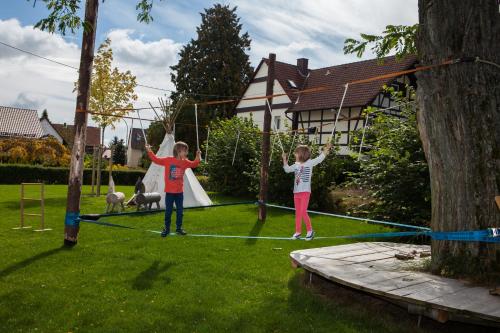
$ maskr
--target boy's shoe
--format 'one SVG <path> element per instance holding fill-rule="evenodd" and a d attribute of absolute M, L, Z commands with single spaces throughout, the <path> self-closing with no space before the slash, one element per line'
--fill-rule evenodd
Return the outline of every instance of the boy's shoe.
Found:
<path fill-rule="evenodd" d="M 161 237 L 167 237 L 169 233 L 166 229 L 163 229 L 161 233 Z"/>
<path fill-rule="evenodd" d="M 310 241 L 313 240 L 313 239 L 315 235 L 314 231 L 312 230 L 308 232 L 307 233 L 305 239 L 306 241 Z"/>
<path fill-rule="evenodd" d="M 176 231 L 177 235 L 179 235 L 184 236 L 188 234 L 182 229 L 177 229 Z"/>
<path fill-rule="evenodd" d="M 294 233 L 291 238 L 293 240 L 299 240 L 301 238 L 301 234 L 299 233 Z"/>

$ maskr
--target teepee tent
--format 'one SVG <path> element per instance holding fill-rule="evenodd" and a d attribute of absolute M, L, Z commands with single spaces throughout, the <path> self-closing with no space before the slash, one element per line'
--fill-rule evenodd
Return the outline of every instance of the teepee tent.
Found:
<path fill-rule="evenodd" d="M 184 207 L 207 206 L 213 205 L 207 194 L 198 181 L 191 169 L 187 169 L 184 176 Z M 156 164 L 152 163 L 149 168 L 143 180 L 145 186 L 146 192 L 159 192 L 162 196 L 160 203 L 161 208 L 165 208 L 164 175 L 164 167 Z M 156 155 L 159 157 L 173 156 L 173 148 L 175 141 L 173 135 L 167 133 Z"/>

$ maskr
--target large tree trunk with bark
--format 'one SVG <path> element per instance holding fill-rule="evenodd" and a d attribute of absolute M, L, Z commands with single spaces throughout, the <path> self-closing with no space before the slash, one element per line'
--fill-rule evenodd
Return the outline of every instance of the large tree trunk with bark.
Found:
<path fill-rule="evenodd" d="M 431 226 L 434 231 L 450 231 L 477 230 L 500 226 L 500 216 L 493 197 L 500 194 L 500 68 L 481 62 L 461 62 L 418 73 L 418 101 L 420 109 L 418 119 L 420 133 L 430 170 L 432 197 L 432 217 Z M 500 64 L 500 20 L 499 7 L 496 0 L 419 0 L 419 29 L 417 40 L 419 55 L 422 65 L 438 64 L 448 59 L 474 57 Z M 500 246 L 486 243 L 449 241 L 432 241 L 432 268 L 434 272 L 474 276 L 488 275 L 499 272 L 500 258 Z"/>
<path fill-rule="evenodd" d="M 65 227 L 64 244 L 68 246 L 76 245 L 79 228 L 79 220 L 81 189 L 82 184 L 86 141 L 86 133 L 88 113 L 87 114 L 90 91 L 91 76 L 95 44 L 95 36 L 97 25 L 97 17 L 99 0 L 86 0 L 85 18 L 86 28 L 83 33 L 78 85 L 75 117 L 74 126 L 74 141 L 72 151 L 69 178 L 68 184 L 67 203 L 65 221 Z"/>

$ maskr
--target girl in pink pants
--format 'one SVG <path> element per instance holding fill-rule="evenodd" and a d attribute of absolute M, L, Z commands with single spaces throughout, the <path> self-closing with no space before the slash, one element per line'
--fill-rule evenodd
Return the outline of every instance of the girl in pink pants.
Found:
<path fill-rule="evenodd" d="M 317 157 L 310 160 L 311 154 L 309 147 L 305 145 L 300 145 L 296 148 L 294 153 L 296 162 L 289 167 L 286 153 L 282 154 L 284 171 L 288 173 L 294 172 L 295 176 L 294 185 L 295 223 L 296 227 L 292 239 L 300 239 L 301 235 L 302 219 L 306 225 L 307 233 L 305 239 L 307 241 L 314 239 L 314 232 L 312 228 L 311 222 L 307 212 L 311 191 L 311 183 L 313 168 L 315 166 L 322 162 L 328 154 L 332 145 L 329 142 L 323 149 L 322 153 Z"/>

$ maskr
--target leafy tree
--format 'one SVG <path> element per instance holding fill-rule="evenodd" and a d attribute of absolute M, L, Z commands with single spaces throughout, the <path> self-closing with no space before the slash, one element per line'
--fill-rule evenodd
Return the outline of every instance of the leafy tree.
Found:
<path fill-rule="evenodd" d="M 78 14 L 82 0 L 27 0 L 28 2 L 33 1 L 33 6 L 36 6 L 37 1 L 43 2 L 49 11 L 48 17 L 42 19 L 35 24 L 35 28 L 53 33 L 58 32 L 65 35 L 67 30 L 74 34 L 80 27 L 88 30 L 94 28 L 89 25 L 89 23 L 82 20 Z M 150 23 L 153 19 L 151 12 L 153 8 L 154 0 L 139 0 L 136 5 L 137 15 L 137 20 L 140 22 Z"/>
<path fill-rule="evenodd" d="M 451 64 L 417 73 L 418 128 L 429 165 L 432 199 L 431 227 L 435 231 L 479 230 L 491 227 L 500 227 L 500 217 L 493 197 L 500 192 L 500 155 L 497 150 L 500 145 L 500 118 L 498 110 L 500 103 L 498 84 L 500 80 L 500 49 L 500 22 L 497 2 L 488 0 L 467 0 L 458 2 L 419 0 L 419 28 L 402 30 L 409 32 L 398 44 L 388 35 L 384 44 L 384 36 L 366 39 L 360 42 L 347 41 L 345 52 L 355 52 L 361 56 L 367 43 L 374 43 L 380 52 L 376 52 L 377 56 L 382 56 L 395 49 L 399 56 L 408 50 L 417 54 L 421 63 L 425 65 L 441 65 L 445 59 L 461 59 Z M 482 242 L 432 241 L 432 270 L 437 273 L 462 274 L 475 277 L 481 276 L 487 278 L 493 276 L 500 266 L 499 248 Z M 408 47 L 396 47 L 407 43 Z"/>
<path fill-rule="evenodd" d="M 92 119 L 102 128 L 102 134 L 101 144 L 103 144 L 105 129 L 110 126 L 113 128 L 115 123 L 121 120 L 122 116 L 126 115 L 133 106 L 132 102 L 138 98 L 134 91 L 137 85 L 135 76 L 130 71 L 120 72 L 117 67 L 112 68 L 113 55 L 113 51 L 111 47 L 111 41 L 108 37 L 100 46 L 94 61 L 94 69 L 91 86 L 91 94 L 89 104 L 92 111 L 98 113 L 92 115 Z"/>
<path fill-rule="evenodd" d="M 407 103 L 402 106 L 401 117 L 396 117 L 382 113 L 372 113 L 373 120 L 371 125 L 367 127 L 365 135 L 364 146 L 369 148 L 364 153 L 364 161 L 360 164 L 361 168 L 354 181 L 358 186 L 369 190 L 371 194 L 376 200 L 374 209 L 372 213 L 375 217 L 422 225 L 428 225 L 430 220 L 430 188 L 429 171 L 421 141 L 419 135 L 416 118 L 417 110 L 401 92 L 396 92 L 392 89 L 387 89 L 392 95 L 397 104 Z M 361 135 L 361 130 L 352 142 L 358 145 Z M 373 112 L 373 108 L 368 108 L 365 112 Z"/>
<path fill-rule="evenodd" d="M 116 164 L 122 165 L 122 166 L 126 164 L 126 149 L 123 138 L 122 140 L 117 138 L 119 137 L 115 136 L 112 141 L 111 144 L 113 147 L 113 163 Z"/>
<path fill-rule="evenodd" d="M 179 54 L 180 59 L 177 65 L 171 67 L 172 71 L 171 78 L 176 87 L 177 92 L 173 94 L 174 101 L 180 95 L 191 96 L 200 102 L 224 96 L 233 98 L 241 95 L 250 79 L 252 72 L 247 52 L 250 48 L 251 41 L 247 32 L 242 33 L 242 26 L 236 12 L 237 7 L 231 8 L 227 5 L 216 4 L 212 8 L 206 9 L 201 13 L 202 23 L 197 29 L 197 38 L 192 40 L 182 48 Z M 217 116 L 226 117 L 232 116 L 235 104 L 229 103 L 207 108 L 200 108 L 200 112 L 209 112 L 211 120 Z"/>
<path fill-rule="evenodd" d="M 259 173 L 261 138 L 260 132 L 256 124 L 250 119 L 234 117 L 231 119 L 221 119 L 213 121 L 210 126 L 211 130 L 208 145 L 208 162 L 204 167 L 209 176 L 209 184 L 211 189 L 227 194 L 236 195 L 247 195 L 249 192 L 255 194 L 254 182 L 255 176 Z M 237 141 L 238 143 L 234 160 L 234 164 L 232 163 Z M 206 153 L 206 142 L 203 149 Z"/>
<path fill-rule="evenodd" d="M 137 100 L 137 96 L 134 91 L 136 86 L 136 78 L 130 71 L 120 72 L 116 67 L 112 69 L 113 53 L 111 46 L 111 41 L 108 37 L 100 46 L 94 60 L 94 67 L 91 86 L 91 94 L 89 102 L 90 109 L 93 111 L 92 118 L 101 128 L 101 146 L 104 146 L 104 138 L 106 127 L 114 128 L 114 124 L 122 119 L 121 117 L 127 114 L 133 106 L 132 101 Z M 98 160 L 97 181 L 97 195 L 100 194 L 101 177 L 100 177 L 102 154 L 99 154 Z"/>
<path fill-rule="evenodd" d="M 77 219 L 80 209 L 81 187 L 83 180 L 83 174 L 85 150 L 85 131 L 87 124 L 87 117 L 85 113 L 88 109 L 93 62 L 95 39 L 98 11 L 100 0 L 85 0 L 85 16 L 83 22 L 77 13 L 82 0 L 42 0 L 49 11 L 49 16 L 39 21 L 35 26 L 52 33 L 58 31 L 64 35 L 67 28 L 73 32 L 80 26 L 84 27 L 82 37 L 82 48 L 80 63 L 75 116 L 75 134 L 73 150 L 71 155 L 70 170 L 68 185 L 64 238 L 65 246 L 76 246 L 79 230 L 79 224 Z M 146 23 L 152 21 L 151 12 L 154 0 L 140 0 L 135 8 L 139 11 L 138 20 Z M 33 0 L 34 6 L 37 0 Z"/>
<path fill-rule="evenodd" d="M 49 137 L 42 139 L 36 139 L 14 138 L 5 139 L 0 141 L 0 163 L 16 163 L 49 166 L 69 166 L 69 156 L 70 151 L 63 145 L 53 137 Z"/>
<path fill-rule="evenodd" d="M 388 25 L 381 35 L 360 34 L 361 40 L 356 40 L 351 38 L 345 39 L 344 50 L 345 54 L 355 53 L 359 58 L 363 55 L 368 45 L 372 44 L 371 50 L 376 54 L 377 58 L 381 59 L 394 51 L 398 60 L 404 56 L 417 53 L 416 42 L 416 34 L 418 30 L 418 24 L 409 26 L 399 25 Z"/>

